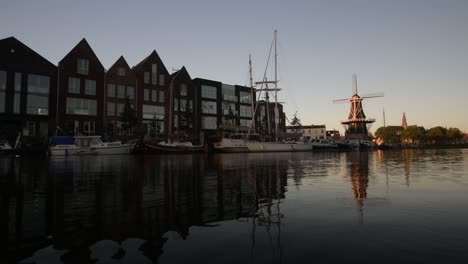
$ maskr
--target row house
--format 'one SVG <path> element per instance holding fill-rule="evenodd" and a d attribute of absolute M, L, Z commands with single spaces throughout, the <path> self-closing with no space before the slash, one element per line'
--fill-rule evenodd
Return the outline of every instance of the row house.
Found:
<path fill-rule="evenodd" d="M 287 133 L 290 134 L 298 133 L 305 139 L 326 139 L 327 137 L 326 125 L 304 125 L 302 126 L 287 126 L 286 129 Z"/>
<path fill-rule="evenodd" d="M 18 133 L 22 133 L 23 136 L 33 137 L 45 140 L 55 132 L 55 125 L 56 102 L 57 80 L 57 70 L 56 66 L 15 38 L 11 37 L 0 40 L 0 139 L 7 139 L 12 145 Z"/>
<path fill-rule="evenodd" d="M 133 135 L 134 133 L 133 129 L 123 128 L 120 116 L 124 110 L 125 104 L 129 103 L 131 108 L 135 110 L 137 99 L 136 95 L 137 79 L 135 74 L 131 69 L 123 56 L 121 56 L 109 69 L 106 73 L 105 113 L 105 133 L 109 135 Z"/>
<path fill-rule="evenodd" d="M 58 123 L 63 133 L 79 135 L 77 134 L 87 135 L 102 134 L 103 130 L 104 116 L 104 91 L 105 69 L 92 49 L 86 40 L 82 39 L 58 64 L 59 71 L 58 82 Z"/>
<path fill-rule="evenodd" d="M 252 108 L 255 103 L 255 95 L 249 87 L 225 84 L 217 81 L 198 78 L 193 80 L 196 88 L 196 97 L 195 109 L 197 114 L 196 119 L 196 132 L 198 130 L 199 138 L 203 139 L 212 134 L 223 132 L 247 132 L 252 123 Z"/>
<path fill-rule="evenodd" d="M 170 83 L 170 75 L 156 51 L 153 51 L 152 53 L 135 66 L 132 69 L 136 77 L 136 104 L 138 123 L 142 125 L 144 132 L 154 136 L 164 136 L 168 125 L 166 121 L 169 117 L 168 112 L 167 95 Z"/>

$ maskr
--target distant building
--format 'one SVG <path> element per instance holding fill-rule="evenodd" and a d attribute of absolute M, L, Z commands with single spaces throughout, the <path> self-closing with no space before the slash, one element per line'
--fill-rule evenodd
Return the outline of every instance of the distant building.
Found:
<path fill-rule="evenodd" d="M 339 131 L 337 130 L 328 130 L 327 132 L 326 130 L 326 135 L 327 139 L 332 139 L 336 141 L 342 140 L 341 139 L 341 135 Z"/>
<path fill-rule="evenodd" d="M 44 139 L 54 134 L 56 123 L 56 113 L 57 71 L 57 67 L 14 37 L 11 37 L 0 40 L 0 138 L 9 140 L 12 145 L 19 131 L 25 136 L 30 136 Z"/>
<path fill-rule="evenodd" d="M 76 134 L 89 135 L 102 134 L 103 130 L 104 116 L 104 91 L 105 69 L 92 49 L 84 37 L 59 63 L 58 67 L 59 71 L 58 102 L 58 125 L 68 133 L 78 135 Z"/>
<path fill-rule="evenodd" d="M 135 110 L 137 98 L 136 97 L 136 77 L 123 56 L 121 56 L 109 69 L 106 73 L 106 82 L 105 105 L 105 130 L 108 134 L 119 135 L 134 135 L 134 130 L 123 130 L 121 119 L 120 117 L 127 99 L 127 97 L 133 109 Z"/>
<path fill-rule="evenodd" d="M 297 127 L 291 126 L 287 126 L 286 129 L 287 134 L 292 134 L 296 133 L 301 135 L 299 136 L 303 138 L 304 139 L 324 139 L 327 137 L 326 132 L 326 126 L 324 125 L 308 125 L 304 126 L 301 126 Z"/>

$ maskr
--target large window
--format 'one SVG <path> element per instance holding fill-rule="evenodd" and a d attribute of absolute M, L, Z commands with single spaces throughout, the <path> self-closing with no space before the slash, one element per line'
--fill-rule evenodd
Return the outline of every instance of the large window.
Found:
<path fill-rule="evenodd" d="M 159 77 L 159 84 L 160 86 L 164 86 L 165 84 L 165 75 L 164 74 L 160 74 Z"/>
<path fill-rule="evenodd" d="M 152 102 L 157 102 L 157 91 L 156 90 L 152 90 L 151 99 Z"/>
<path fill-rule="evenodd" d="M 6 86 L 6 82 L 7 76 L 5 71 L 0 71 L 0 113 L 6 112 L 5 111 L 5 104 Z"/>
<path fill-rule="evenodd" d="M 111 102 L 108 102 L 107 105 L 107 116 L 115 116 L 115 103 Z"/>
<path fill-rule="evenodd" d="M 187 86 L 185 83 L 181 83 L 183 84 L 180 84 L 180 95 L 182 96 L 186 96 L 188 95 Z"/>
<path fill-rule="evenodd" d="M 251 106 L 248 106 L 240 105 L 240 116 L 243 117 L 251 117 L 252 115 Z"/>
<path fill-rule="evenodd" d="M 217 103 L 212 101 L 202 101 L 201 103 L 202 113 L 209 114 L 217 114 Z"/>
<path fill-rule="evenodd" d="M 217 99 L 217 92 L 216 94 L 217 88 L 212 86 L 202 85 L 201 88 L 201 97 L 205 98 L 216 99 Z"/>
<path fill-rule="evenodd" d="M 130 86 L 128 86 L 127 89 L 127 95 L 129 98 L 130 99 L 134 99 L 134 87 Z"/>
<path fill-rule="evenodd" d="M 69 77 L 68 88 L 68 92 L 70 93 L 74 93 L 79 94 L 80 92 L 80 79 L 78 78 L 73 77 Z"/>
<path fill-rule="evenodd" d="M 107 96 L 110 97 L 115 97 L 116 93 L 115 92 L 115 85 L 113 84 L 108 84 L 107 89 Z"/>
<path fill-rule="evenodd" d="M 125 104 L 121 103 L 118 103 L 117 106 L 117 115 L 121 115 L 121 114 L 124 110 L 124 108 Z"/>
<path fill-rule="evenodd" d="M 152 64 L 151 75 L 151 83 L 155 85 L 157 84 L 157 66 L 156 64 Z"/>
<path fill-rule="evenodd" d="M 180 111 L 185 112 L 188 110 L 189 113 L 190 112 L 193 110 L 192 107 L 192 100 L 180 99 Z M 188 109 L 187 108 L 188 106 Z"/>
<path fill-rule="evenodd" d="M 77 62 L 77 71 L 80 75 L 81 74 L 87 75 L 89 71 L 89 60 L 85 59 L 83 59 L 79 58 Z"/>
<path fill-rule="evenodd" d="M 20 114 L 20 110 L 21 90 L 21 84 L 22 74 L 20 73 L 15 73 L 15 84 L 14 89 L 15 93 L 14 94 L 14 98 L 13 113 L 18 114 Z"/>
<path fill-rule="evenodd" d="M 144 72 L 144 82 L 145 84 L 149 84 L 150 82 L 150 73 L 148 72 Z"/>
<path fill-rule="evenodd" d="M 237 97 L 235 94 L 235 87 L 232 85 L 222 84 L 222 90 L 223 100 L 228 101 L 232 101 L 237 102 Z"/>
<path fill-rule="evenodd" d="M 240 119 L 240 126 L 242 126 L 251 127 L 252 121 L 253 120 L 247 119 Z"/>
<path fill-rule="evenodd" d="M 202 116 L 201 120 L 202 122 L 202 129 L 217 129 L 217 119 L 216 117 Z"/>
<path fill-rule="evenodd" d="M 246 92 L 240 91 L 240 102 L 243 103 L 251 103 L 252 101 L 251 94 L 248 92 Z"/>
<path fill-rule="evenodd" d="M 117 88 L 117 97 L 120 98 L 125 98 L 125 86 L 123 85 L 118 85 Z"/>
<path fill-rule="evenodd" d="M 237 115 L 236 107 L 235 103 L 224 102 L 222 103 L 223 111 L 223 115 Z"/>
<path fill-rule="evenodd" d="M 143 118 L 146 119 L 156 119 L 160 120 L 164 119 L 164 106 L 147 105 L 143 105 Z"/>
<path fill-rule="evenodd" d="M 90 80 L 86 79 L 85 82 L 85 94 L 88 95 L 96 95 L 96 81 L 94 80 Z"/>
<path fill-rule="evenodd" d="M 66 101 L 66 113 L 68 114 L 81 115 L 85 115 L 96 116 L 96 112 L 97 106 L 96 100 L 85 99 L 68 97 Z"/>
<path fill-rule="evenodd" d="M 118 67 L 117 70 L 117 75 L 121 76 L 125 76 L 125 69 L 121 67 Z"/>
<path fill-rule="evenodd" d="M 160 103 L 164 103 L 165 98 L 164 97 L 164 91 L 159 91 L 159 101 Z"/>
<path fill-rule="evenodd" d="M 95 133 L 95 122 L 93 121 L 84 121 L 83 126 L 83 133 L 86 135 L 94 135 Z"/>
<path fill-rule="evenodd" d="M 28 77 L 28 85 L 27 89 L 28 93 L 27 98 L 27 108 L 26 110 L 27 114 L 40 115 L 48 115 L 48 110 L 50 78 L 48 76 L 44 76 L 29 74 Z"/>
<path fill-rule="evenodd" d="M 150 90 L 148 89 L 144 89 L 144 101 L 149 101 L 150 99 Z"/>

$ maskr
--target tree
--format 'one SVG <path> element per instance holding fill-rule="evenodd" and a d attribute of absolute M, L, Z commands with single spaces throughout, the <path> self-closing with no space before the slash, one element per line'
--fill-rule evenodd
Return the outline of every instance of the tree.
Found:
<path fill-rule="evenodd" d="M 406 141 L 411 141 L 411 143 L 413 143 L 419 141 L 421 136 L 421 133 L 417 126 L 408 126 L 402 133 L 402 138 Z"/>
<path fill-rule="evenodd" d="M 293 116 L 293 117 L 290 122 L 291 125 L 294 129 L 294 136 L 297 141 L 297 134 L 298 130 L 302 127 L 301 121 L 297 116 L 297 111 L 296 111 Z"/>
<path fill-rule="evenodd" d="M 426 134 L 427 138 L 435 143 L 440 143 L 445 139 L 445 135 L 447 131 L 447 129 L 440 126 L 430 128 Z"/>
<path fill-rule="evenodd" d="M 400 131 L 397 128 L 393 127 L 381 127 L 377 129 L 374 136 L 380 139 L 384 142 L 389 143 L 401 143 L 401 137 L 398 132 Z"/>
<path fill-rule="evenodd" d="M 125 130 L 129 130 L 135 128 L 137 125 L 137 119 L 136 112 L 132 107 L 130 102 L 129 97 L 126 97 L 126 101 L 124 107 L 123 112 L 120 113 L 120 118 L 122 122 L 122 128 Z"/>
<path fill-rule="evenodd" d="M 447 130 L 445 135 L 447 139 L 448 140 L 452 143 L 455 143 L 463 138 L 463 134 L 458 128 L 454 128 L 452 127 Z"/>

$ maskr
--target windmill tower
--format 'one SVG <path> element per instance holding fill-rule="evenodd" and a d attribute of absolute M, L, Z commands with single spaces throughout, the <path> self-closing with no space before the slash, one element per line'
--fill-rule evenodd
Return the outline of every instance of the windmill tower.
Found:
<path fill-rule="evenodd" d="M 363 110 L 362 101 L 366 99 L 378 97 L 383 97 L 383 94 L 377 94 L 362 96 L 362 97 L 358 95 L 357 86 L 357 78 L 356 74 L 353 74 L 353 94 L 351 98 L 334 100 L 335 103 L 346 102 L 350 102 L 350 112 L 347 120 L 339 122 L 344 126 L 345 130 L 345 138 L 348 140 L 359 139 L 368 140 L 368 130 L 375 121 L 375 119 L 367 118 Z"/>

